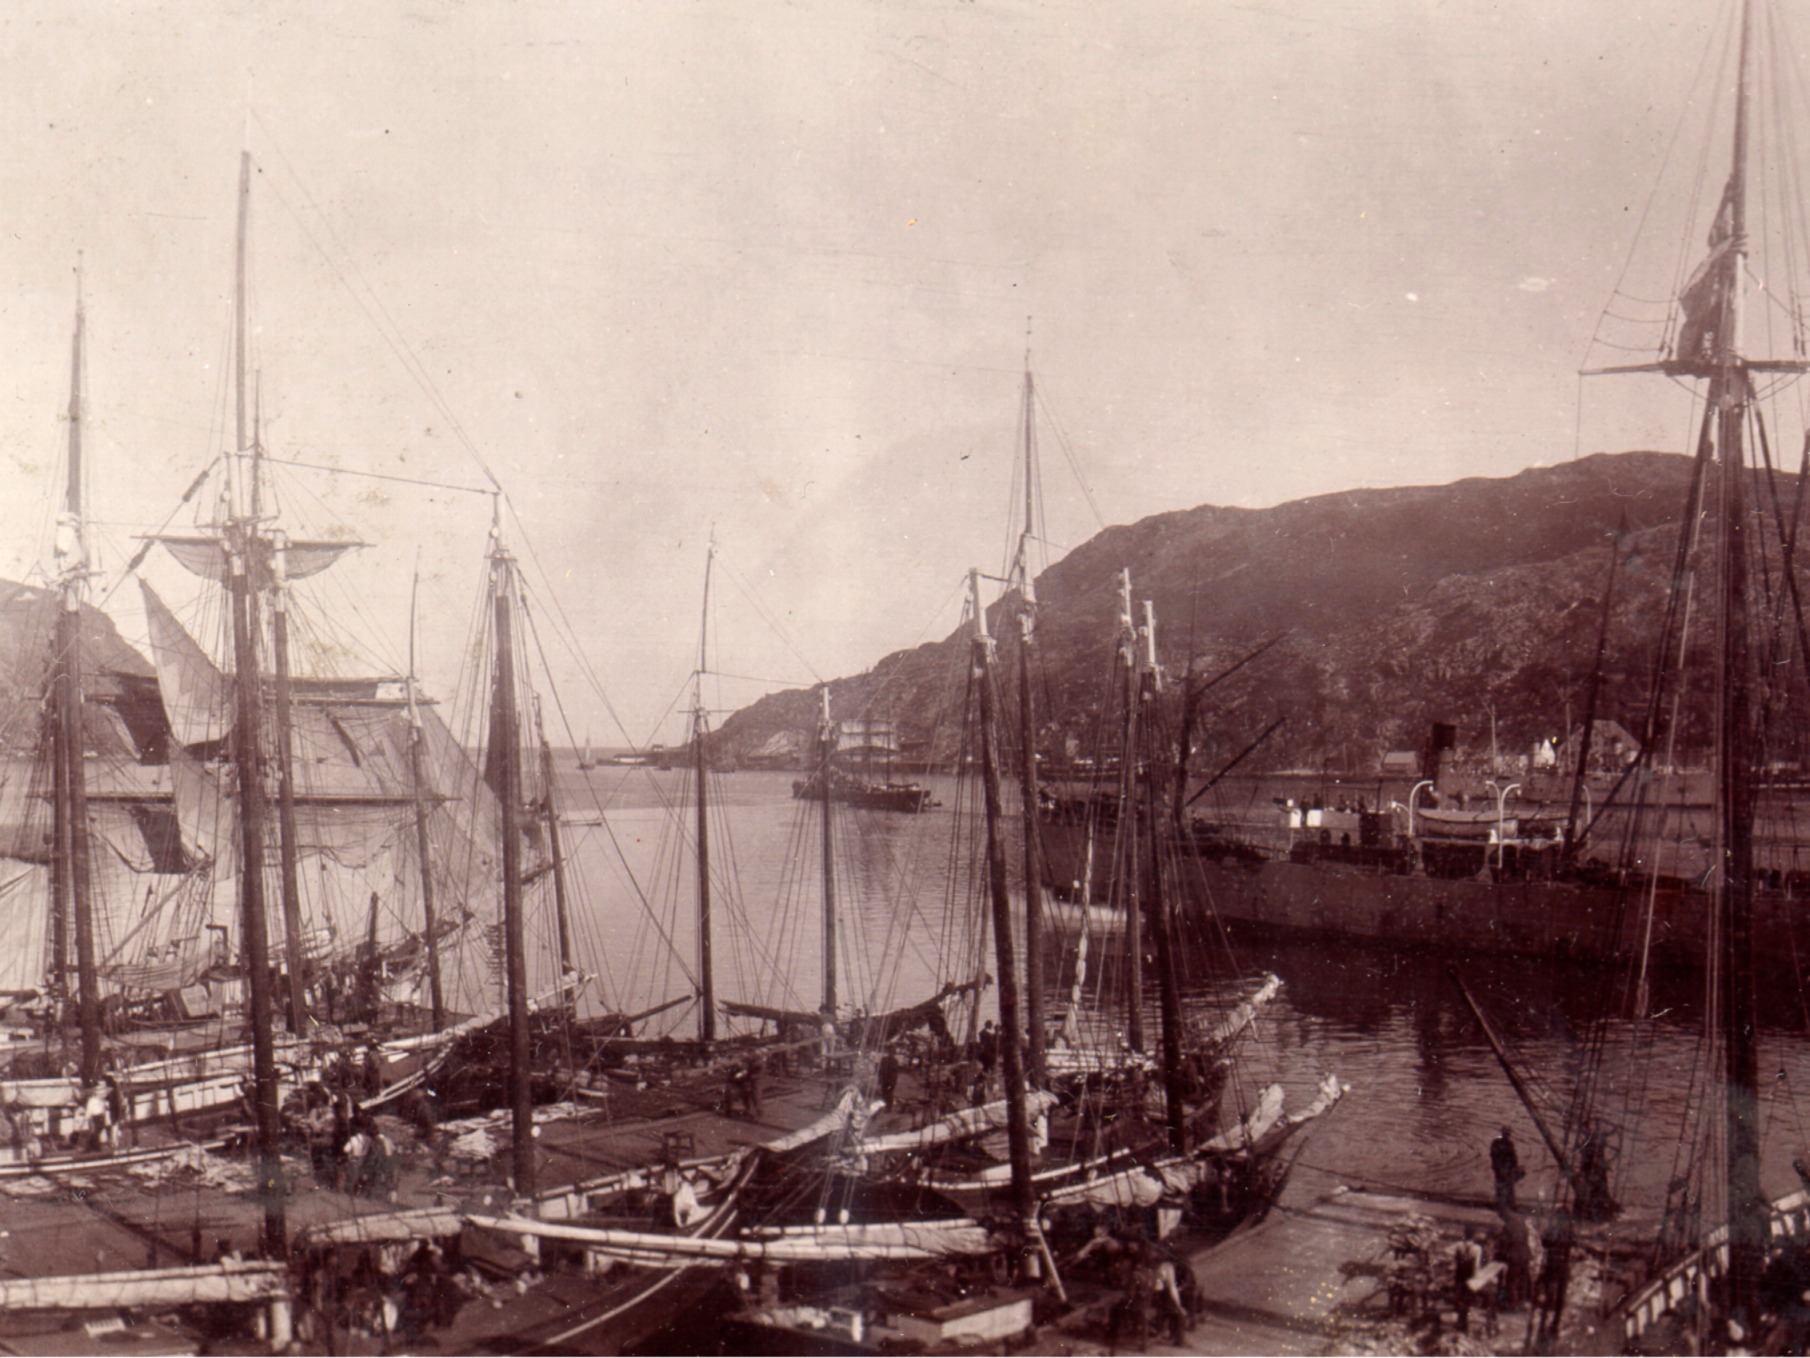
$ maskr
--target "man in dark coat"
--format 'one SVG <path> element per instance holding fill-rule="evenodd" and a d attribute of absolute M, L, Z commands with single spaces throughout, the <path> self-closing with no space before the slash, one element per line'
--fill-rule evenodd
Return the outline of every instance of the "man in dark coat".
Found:
<path fill-rule="evenodd" d="M 1523 1175 L 1509 1128 L 1505 1124 L 1490 1145 L 1489 1152 L 1495 1183 L 1497 1209 L 1506 1212 L 1516 1211 L 1516 1185 Z"/>
<path fill-rule="evenodd" d="M 900 1063 L 895 1053 L 889 1049 L 882 1054 L 878 1066 L 878 1090 L 881 1100 L 889 1105 L 893 1104 L 900 1073 Z"/>

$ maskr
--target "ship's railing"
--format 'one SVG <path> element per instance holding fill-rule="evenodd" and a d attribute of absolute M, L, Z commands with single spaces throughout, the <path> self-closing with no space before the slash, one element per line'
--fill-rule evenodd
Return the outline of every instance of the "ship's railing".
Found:
<path fill-rule="evenodd" d="M 1711 1231 L 1702 1246 L 1663 1270 L 1628 1299 L 1621 1307 L 1621 1330 L 1624 1349 L 1689 1296 L 1700 1306 L 1708 1302 L 1711 1286 L 1726 1276 L 1729 1252 L 1726 1224 Z M 1810 1237 L 1810 1192 L 1801 1189 L 1774 1200 L 1770 1209 L 1769 1235 L 1772 1242 Z"/>

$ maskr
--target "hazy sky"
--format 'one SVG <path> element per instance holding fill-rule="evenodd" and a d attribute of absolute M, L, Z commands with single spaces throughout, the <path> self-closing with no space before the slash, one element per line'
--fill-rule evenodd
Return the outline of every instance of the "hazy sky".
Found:
<path fill-rule="evenodd" d="M 1062 433 L 1042 431 L 1051 537 L 1072 545 L 1098 528 L 1063 446 L 1110 523 L 1205 502 L 1257 506 L 1344 488 L 1502 475 L 1578 451 L 1578 367 L 1726 5 L 1716 0 L 1614 6 L 1583 0 L 1101 4 L 828 0 L 671 3 L 88 3 L 18 0 L 0 12 L 0 292 L 9 361 L 0 399 L 0 574 L 24 576 L 43 558 L 66 399 L 74 258 L 84 251 L 94 508 L 113 570 L 230 438 L 225 383 L 238 152 L 254 154 L 252 309 L 267 447 L 277 457 L 483 486 L 461 428 L 509 494 L 509 541 L 543 568 L 541 625 L 563 611 L 633 740 L 678 735 L 656 725 L 693 665 L 705 544 L 713 526 L 735 580 L 719 590 L 720 667 L 765 680 L 841 675 L 952 627 L 961 572 L 999 564 L 1007 526 L 1027 315 L 1040 389 Z M 482 566 L 489 507 L 483 497 L 295 472 L 283 495 L 299 531 L 349 530 L 378 545 L 341 565 L 334 589 L 390 663 L 404 663 L 408 577 L 422 563 L 423 672 L 443 695 L 456 679 Z M 575 662 L 555 651 L 555 676 L 577 732 L 620 740 Z M 1582 447 L 1683 446 L 1681 426 L 1657 416 L 1607 428 L 1586 417 Z M 714 700 L 735 706 L 770 685 L 731 683 Z"/>

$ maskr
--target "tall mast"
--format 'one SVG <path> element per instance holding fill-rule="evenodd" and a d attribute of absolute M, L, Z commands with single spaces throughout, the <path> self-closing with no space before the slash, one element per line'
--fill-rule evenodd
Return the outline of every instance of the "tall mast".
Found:
<path fill-rule="evenodd" d="M 1153 739 L 1158 727 L 1151 711 L 1159 689 L 1153 604 L 1149 600 L 1143 602 L 1144 624 L 1142 631 L 1144 644 L 1139 689 L 1139 704 L 1146 709 L 1141 724 L 1152 744 L 1146 780 L 1148 802 L 1147 833 L 1149 848 L 1148 888 L 1152 926 L 1155 936 L 1160 998 L 1161 1059 L 1170 1150 L 1179 1153 L 1186 1149 L 1185 1105 L 1181 1069 L 1182 1018 L 1174 952 L 1176 942 L 1168 897 L 1163 882 L 1157 762 Z"/>
<path fill-rule="evenodd" d="M 60 874 L 73 912 L 81 1047 L 80 1070 L 84 1082 L 97 1080 L 102 1058 L 85 785 L 85 734 L 81 641 L 81 608 L 86 574 L 81 419 L 84 325 L 78 272 L 78 295 L 73 339 L 64 527 L 69 551 L 60 553 L 61 601 L 57 627 L 57 708 L 60 725 L 56 742 L 61 796 L 56 806 L 65 823 L 58 827 L 56 840 L 67 849 Z"/>
<path fill-rule="evenodd" d="M 1749 698 L 1743 436 L 1752 396 L 1743 349 L 1741 287 L 1746 261 L 1746 184 L 1749 134 L 1752 16 L 1750 2 L 1743 7 L 1732 169 L 1727 191 L 1732 258 L 1709 402 L 1716 413 L 1721 470 L 1723 532 L 1720 536 L 1720 617 L 1723 708 L 1718 730 L 1719 828 L 1725 867 L 1717 889 L 1723 924 L 1723 1004 L 1730 1308 L 1750 1326 L 1757 1317 L 1757 1288 L 1769 1239 L 1768 1210 L 1760 1188 L 1758 1072 L 1751 925 L 1753 891 L 1752 826 L 1754 800 L 1751 775 L 1756 744 Z"/>
<path fill-rule="evenodd" d="M 513 1153 L 514 1193 L 519 1200 L 531 1200 L 535 1190 L 529 1024 L 523 907 L 520 816 L 522 790 L 518 701 L 515 668 L 513 601 L 513 560 L 497 541 L 491 555 L 496 650 L 490 734 L 497 795 L 501 804 L 501 822 L 506 981 L 511 1047 L 510 1091 L 513 1114 Z"/>
<path fill-rule="evenodd" d="M 831 760 L 835 749 L 835 732 L 830 713 L 830 691 L 827 683 L 822 687 L 818 772 L 821 804 L 822 946 L 823 958 L 822 1013 L 833 1022 L 837 1007 L 837 980 L 836 971 L 837 927 L 832 830 Z"/>
<path fill-rule="evenodd" d="M 692 737 L 697 789 L 696 808 L 698 944 L 700 987 L 699 1038 L 708 1043 L 715 1038 L 715 998 L 712 949 L 707 767 L 705 744 L 708 722 L 702 689 L 703 676 L 706 670 L 710 583 L 715 548 L 713 540 L 708 550 L 704 580 L 702 619 L 700 626 L 697 675 L 695 680 Z M 828 820 L 826 802 L 825 811 L 826 828 Z"/>
<path fill-rule="evenodd" d="M 548 836 L 560 962 L 562 978 L 575 971 L 563 844 L 554 792 L 555 779 L 551 747 L 546 733 L 539 699 L 537 694 L 533 699 L 535 723 L 541 759 L 543 790 L 540 809 Z"/>
<path fill-rule="evenodd" d="M 259 542 L 255 521 L 244 512 L 239 488 L 229 484 L 225 545 L 228 557 L 230 611 L 235 663 L 235 707 L 234 739 L 240 808 L 242 941 L 252 1032 L 254 1097 L 259 1190 L 264 1206 L 264 1253 L 279 1258 L 287 1252 L 284 1189 L 279 1154 L 280 1123 L 272 1030 L 272 1008 L 264 895 L 264 855 L 267 817 L 262 754 L 262 721 L 257 643 L 257 605 L 253 579 Z M 245 336 L 245 264 L 249 202 L 250 155 L 241 153 L 235 308 L 236 445 L 228 469 L 237 468 L 246 447 Z"/>
<path fill-rule="evenodd" d="M 1601 607 L 1593 667 L 1587 693 L 1561 853 L 1566 867 L 1574 864 L 1581 846 L 1577 841 L 1578 823 L 1587 776 L 1601 685 L 1603 664 L 1621 544 L 1620 530 L 1612 540 L 1608 575 Z"/>
<path fill-rule="evenodd" d="M 1042 895 L 1043 885 L 1033 672 L 1034 667 L 1036 604 L 1031 555 L 1035 526 L 1037 468 L 1034 411 L 1034 388 L 1027 344 L 1023 389 L 1024 462 L 1024 522 L 1017 555 L 1020 638 L 1018 673 L 1021 738 L 1020 770 L 1024 849 L 1026 1005 L 1027 1064 L 1032 1085 L 1041 1089 L 1046 1084 L 1044 1019 L 1045 1005 L 1042 966 Z"/>
<path fill-rule="evenodd" d="M 271 569 L 272 639 L 274 670 L 275 741 L 278 766 L 278 845 L 286 962 L 288 1026 L 292 1034 L 302 1034 L 308 1021 L 305 987 L 305 962 L 302 946 L 293 755 L 291 672 L 290 668 L 285 534 L 278 532 L 259 541 L 269 545 Z M 254 435 L 253 475 L 255 488 L 261 456 Z"/>
<path fill-rule="evenodd" d="M 261 417 L 261 396 L 254 404 L 251 428 L 249 514 L 259 561 L 268 564 L 268 588 L 271 598 L 271 632 L 274 678 L 275 748 L 278 776 L 278 847 L 282 914 L 284 926 L 287 992 L 287 1025 L 292 1034 L 301 1034 L 307 1025 L 306 966 L 302 945 L 293 751 L 291 665 L 290 660 L 286 536 L 279 531 L 267 534 L 263 531 Z"/>
<path fill-rule="evenodd" d="M 1138 807 L 1137 788 L 1139 693 L 1137 640 L 1132 611 L 1130 571 L 1121 570 L 1120 630 L 1123 673 L 1124 723 L 1119 811 L 1119 851 L 1115 856 L 1120 863 L 1125 927 L 1125 955 L 1128 989 L 1127 1042 L 1133 1052 L 1145 1051 L 1143 1016 L 1143 953 L 1140 869 L 1138 858 Z"/>
<path fill-rule="evenodd" d="M 978 688 L 983 787 L 987 831 L 986 854 L 999 989 L 1001 1066 L 1007 1110 L 1008 1147 L 1014 1205 L 1028 1243 L 1037 1239 L 1036 1208 L 1032 1185 L 1023 1055 L 1024 1029 L 1021 1014 L 1005 856 L 1003 817 L 995 710 L 993 647 L 981 601 L 978 570 L 970 570 L 970 596 L 974 615 L 973 670 Z"/>
<path fill-rule="evenodd" d="M 418 572 L 411 588 L 409 647 L 409 673 L 407 689 L 410 730 L 409 744 L 411 777 L 423 910 L 423 935 L 425 940 L 430 994 L 431 1025 L 436 1032 L 445 1026 L 445 1007 L 438 948 L 435 891 L 428 814 L 429 786 L 425 771 L 425 733 L 419 710 L 416 679 L 415 643 L 416 595 L 419 581 Z"/>

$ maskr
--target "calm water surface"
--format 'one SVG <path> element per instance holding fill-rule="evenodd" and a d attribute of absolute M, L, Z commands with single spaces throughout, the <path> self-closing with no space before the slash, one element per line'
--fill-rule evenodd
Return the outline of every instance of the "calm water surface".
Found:
<path fill-rule="evenodd" d="M 1593 1049 L 1602 1051 L 1607 1078 L 1598 1116 L 1617 1145 L 1616 1190 L 1635 1215 L 1654 1215 L 1690 1153 L 1682 1129 L 1715 1108 L 1709 1054 L 1699 1040 L 1700 983 L 1688 977 L 1658 977 L 1647 1021 L 1635 1024 L 1613 973 L 1504 959 L 1430 958 L 1322 942 L 1231 951 L 1212 942 L 1192 949 L 1184 965 L 1188 1007 L 1202 1017 L 1224 1012 L 1273 971 L 1285 984 L 1243 1046 L 1233 1102 L 1274 1080 L 1284 1084 L 1291 1108 L 1309 1101 L 1322 1074 L 1335 1071 L 1353 1090 L 1303 1145 L 1284 1201 L 1308 1201 L 1340 1184 L 1404 1188 L 1485 1199 L 1492 1189 L 1486 1147 L 1500 1125 L 1511 1126 L 1529 1176 L 1522 1193 L 1551 1192 L 1558 1177 L 1534 1122 L 1515 1094 L 1448 970 L 1455 964 L 1513 1053 L 1556 1130 Z M 837 815 L 833 851 L 840 922 L 839 1001 L 877 1011 L 925 998 L 947 978 L 973 976 L 983 953 L 982 859 L 974 792 L 950 779 L 931 779 L 943 805 L 921 816 L 851 812 Z M 695 989 L 696 895 L 691 779 L 684 773 L 612 769 L 562 775 L 569 814 L 601 816 L 602 825 L 573 828 L 570 849 L 587 883 L 574 931 L 586 965 L 600 973 L 601 1002 L 631 1013 Z M 748 772 L 718 777 L 710 784 L 717 996 L 814 1011 L 822 998 L 821 837 L 814 806 L 791 798 L 791 774 Z M 1763 1186 L 1774 1195 L 1797 1185 L 1790 1161 L 1810 1148 L 1810 1047 L 1801 995 L 1772 993 L 1762 1000 Z M 1082 1001 L 1108 1026 L 1118 1026 L 1127 1005 L 1121 967 L 1097 937 L 1087 961 Z M 1074 938 L 1055 940 L 1043 956 L 1044 975 L 1056 999 L 1067 998 L 1077 965 Z M 659 1020 L 681 1035 L 696 1032 L 696 1008 L 681 1006 Z M 1156 1041 L 1154 977 L 1146 1002 L 1150 1041 Z M 1021 875 L 1016 841 L 1007 855 L 1012 880 Z"/>

